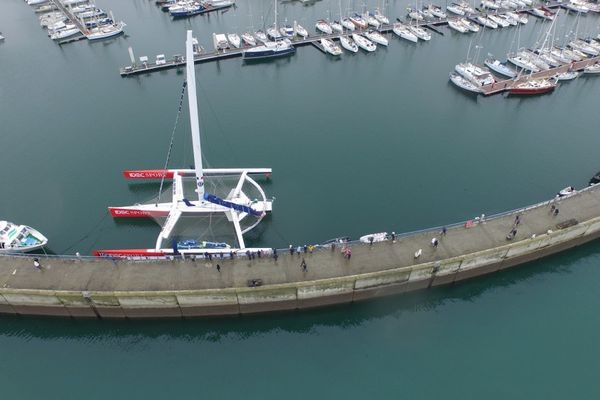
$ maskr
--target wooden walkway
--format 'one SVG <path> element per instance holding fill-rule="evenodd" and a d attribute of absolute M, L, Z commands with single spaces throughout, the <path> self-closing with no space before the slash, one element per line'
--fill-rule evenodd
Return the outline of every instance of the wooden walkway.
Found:
<path fill-rule="evenodd" d="M 517 85 L 525 82 L 531 79 L 541 79 L 553 77 L 559 74 L 570 71 L 583 71 L 585 67 L 593 65 L 600 62 L 600 56 L 585 59 L 584 60 L 562 65 L 558 67 L 552 68 L 535 73 L 529 74 L 523 74 L 519 77 L 515 79 L 507 79 L 495 82 L 494 84 L 486 85 L 481 88 L 485 96 L 496 94 L 509 90 Z"/>
<path fill-rule="evenodd" d="M 185 58 L 175 56 L 165 63 L 157 64 L 154 62 L 137 62 L 132 65 L 120 68 L 120 75 L 123 77 L 154 72 L 174 68 L 185 67 Z M 195 56 L 194 63 L 201 63 L 213 61 L 217 61 L 230 58 L 241 57 L 244 50 L 251 48 L 250 46 L 237 49 L 233 49 L 221 50 L 199 54 Z M 308 45 L 312 45 L 320 49 L 320 39 L 325 38 L 336 39 L 340 37 L 340 33 L 335 33 L 329 34 L 322 34 L 318 33 L 305 38 L 295 38 L 291 40 L 293 45 L 297 47 Z M 443 19 L 437 19 L 429 21 L 422 21 L 417 24 L 420 26 L 429 29 L 439 34 L 443 34 L 440 30 L 435 27 L 448 24 L 448 19 L 458 18 L 458 15 Z M 390 33 L 393 29 L 393 24 L 384 24 L 377 30 L 382 33 Z M 470 16 L 490 14 L 495 14 L 505 12 L 499 10 L 493 11 L 489 10 L 489 12 L 482 12 L 480 11 Z M 544 6 L 547 8 L 557 8 L 561 6 L 561 3 L 553 1 Z M 518 9 L 518 12 L 530 12 L 533 8 Z M 348 35 L 354 32 L 346 31 L 344 35 Z M 474 22 L 481 24 L 473 17 Z M 355 33 L 360 33 L 362 30 L 356 30 Z M 494 94 L 485 92 L 485 94 Z M 51 0 L 57 2 L 59 0 Z"/>

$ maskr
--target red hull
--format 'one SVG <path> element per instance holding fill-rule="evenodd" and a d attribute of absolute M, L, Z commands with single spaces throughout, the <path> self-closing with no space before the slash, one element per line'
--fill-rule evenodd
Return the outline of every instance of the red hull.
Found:
<path fill-rule="evenodd" d="M 531 95 L 547 93 L 552 91 L 555 89 L 555 85 L 550 87 L 544 88 L 537 88 L 533 89 L 529 88 L 516 88 L 510 89 L 510 94 L 527 95 Z"/>
<path fill-rule="evenodd" d="M 123 208 L 113 207 L 109 207 L 109 211 L 112 217 L 117 218 L 137 218 L 160 217 L 164 217 L 168 216 L 168 212 L 160 211 L 155 211 L 135 210 Z"/>
<path fill-rule="evenodd" d="M 134 257 L 138 256 L 143 257 L 165 257 L 166 253 L 159 251 L 150 251 L 146 249 L 122 249 L 120 250 L 95 250 L 93 253 L 94 256 L 101 257 L 120 257 L 118 258 Z"/>
<path fill-rule="evenodd" d="M 168 170 L 157 169 L 159 170 L 127 170 L 122 173 L 126 179 L 156 179 L 169 178 L 173 178 L 173 172 Z"/>

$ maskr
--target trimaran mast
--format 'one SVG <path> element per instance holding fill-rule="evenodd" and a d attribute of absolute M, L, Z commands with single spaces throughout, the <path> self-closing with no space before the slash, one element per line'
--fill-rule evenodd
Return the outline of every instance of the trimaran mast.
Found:
<path fill-rule="evenodd" d="M 193 45 L 192 31 L 188 29 L 186 44 L 186 61 L 187 83 L 187 87 L 189 108 L 193 151 L 196 180 L 196 190 L 199 200 L 203 200 L 204 194 L 204 181 L 200 134 L 198 109 L 197 105 L 196 88 L 195 71 Z"/>

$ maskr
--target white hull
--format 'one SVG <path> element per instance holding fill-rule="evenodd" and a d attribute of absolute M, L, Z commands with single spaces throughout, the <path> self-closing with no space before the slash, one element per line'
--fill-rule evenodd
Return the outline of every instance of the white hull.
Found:
<path fill-rule="evenodd" d="M 411 42 L 416 43 L 418 42 L 418 37 L 413 33 L 405 26 L 401 24 L 395 24 L 393 28 L 393 32 L 398 36 L 403 39 L 407 40 Z"/>
<path fill-rule="evenodd" d="M 341 36 L 340 39 L 341 46 L 345 49 L 349 51 L 354 53 L 358 52 L 358 47 L 354 41 L 350 38 L 345 36 Z"/>
<path fill-rule="evenodd" d="M 359 47 L 368 52 L 373 52 L 376 50 L 377 46 L 372 42 L 368 39 L 360 35 L 356 34 L 352 34 L 352 38 L 358 46 Z"/>

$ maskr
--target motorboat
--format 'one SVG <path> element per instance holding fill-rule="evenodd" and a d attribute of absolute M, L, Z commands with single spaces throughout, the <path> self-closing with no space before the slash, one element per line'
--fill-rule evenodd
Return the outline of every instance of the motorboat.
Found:
<path fill-rule="evenodd" d="M 600 183 L 600 172 L 599 170 L 589 181 L 589 185 L 594 185 Z"/>
<path fill-rule="evenodd" d="M 249 46 L 256 46 L 256 40 L 254 36 L 249 32 L 246 32 L 241 35 L 242 42 Z"/>
<path fill-rule="evenodd" d="M 333 32 L 342 33 L 344 32 L 344 29 L 340 22 L 336 21 L 332 21 L 334 22 L 330 22 L 330 25 L 333 31 Z"/>
<path fill-rule="evenodd" d="M 339 56 L 342 54 L 342 50 L 333 40 L 325 38 L 321 38 L 320 41 L 321 44 L 327 53 L 332 55 L 335 56 Z"/>
<path fill-rule="evenodd" d="M 565 81 L 572 80 L 578 77 L 579 76 L 579 72 L 573 71 L 568 71 L 556 75 L 555 78 L 559 81 Z"/>
<path fill-rule="evenodd" d="M 375 44 L 365 37 L 361 35 L 354 33 L 353 32 L 352 37 L 352 38 L 356 43 L 359 47 L 368 52 L 373 52 L 375 51 L 377 47 Z"/>
<path fill-rule="evenodd" d="M 224 50 L 229 48 L 230 44 L 226 35 L 224 34 L 219 34 L 213 33 L 213 43 L 215 50 Z"/>
<path fill-rule="evenodd" d="M 380 44 L 384 46 L 388 46 L 389 42 L 387 38 L 386 38 L 380 33 L 374 30 L 370 30 L 364 33 L 364 35 L 370 40 L 375 43 Z"/>
<path fill-rule="evenodd" d="M 402 38 L 403 39 L 410 41 L 410 42 L 417 43 L 418 39 L 418 37 L 405 25 L 401 23 L 395 23 L 393 26 L 393 33 Z"/>
<path fill-rule="evenodd" d="M 287 24 L 279 28 L 279 30 L 280 34 L 284 37 L 290 38 L 294 37 L 295 33 L 295 32 L 294 28 L 290 25 L 287 25 Z"/>
<path fill-rule="evenodd" d="M 333 32 L 333 30 L 330 24 L 325 20 L 321 20 L 323 19 L 316 21 L 316 29 L 321 32 L 325 34 L 332 34 Z"/>
<path fill-rule="evenodd" d="M 600 63 L 595 63 L 597 64 L 590 65 L 585 67 L 583 71 L 584 74 L 600 74 Z"/>
<path fill-rule="evenodd" d="M 459 18 L 453 19 L 455 18 L 451 18 L 447 20 L 449 28 L 450 28 L 461 33 L 465 33 L 469 32 L 469 29 L 465 26 L 464 26 Z"/>
<path fill-rule="evenodd" d="M 235 33 L 229 33 L 231 34 L 227 34 L 227 39 L 232 46 L 236 48 L 240 48 L 242 44 L 242 43 L 241 39 L 239 35 Z"/>
<path fill-rule="evenodd" d="M 489 85 L 495 83 L 495 80 L 493 76 L 487 68 L 479 66 L 469 62 L 461 63 L 455 66 L 455 71 L 468 80 L 479 86 L 484 86 Z"/>
<path fill-rule="evenodd" d="M 423 28 L 416 25 L 408 25 L 408 29 L 421 40 L 427 41 L 431 40 L 431 34 Z"/>
<path fill-rule="evenodd" d="M 569 186 L 562 189 L 557 193 L 557 197 L 563 197 L 571 195 L 577 192 L 575 188 L 573 186 Z"/>
<path fill-rule="evenodd" d="M 545 79 L 529 79 L 529 80 L 515 85 L 509 89 L 510 94 L 523 95 L 529 95 L 542 94 L 550 92 L 554 90 L 557 85 L 555 80 Z"/>
<path fill-rule="evenodd" d="M 382 24 L 389 25 L 390 21 L 389 18 L 382 13 L 379 8 L 376 8 L 374 13 L 374 17 Z"/>
<path fill-rule="evenodd" d="M 513 69 L 509 67 L 505 64 L 496 59 L 491 55 L 486 59 L 484 60 L 484 64 L 491 70 L 499 74 L 510 78 L 514 78 L 517 76 L 517 72 Z"/>
<path fill-rule="evenodd" d="M 469 92 L 478 94 L 482 93 L 482 89 L 478 87 L 470 81 L 458 74 L 453 72 L 454 73 L 450 73 L 450 81 L 459 88 Z"/>
<path fill-rule="evenodd" d="M 487 17 L 490 20 L 494 22 L 499 26 L 504 28 L 510 26 L 510 23 L 509 23 L 505 20 L 501 18 L 497 15 L 492 14 L 488 14 Z"/>
<path fill-rule="evenodd" d="M 345 28 L 348 30 L 353 31 L 356 29 L 356 25 L 353 23 L 351 19 L 347 17 L 343 17 L 340 22 L 344 28 Z"/>
<path fill-rule="evenodd" d="M 446 9 L 447 11 L 460 16 L 464 16 L 466 14 L 463 8 L 457 4 L 456 3 L 452 3 L 446 7 Z"/>
<path fill-rule="evenodd" d="M 204 10 L 204 6 L 194 1 L 190 1 L 186 2 L 178 3 L 173 6 L 169 7 L 169 14 L 174 18 L 183 18 L 193 16 L 202 13 Z"/>
<path fill-rule="evenodd" d="M 0 220 L 0 253 L 20 253 L 33 251 L 41 249 L 47 244 L 48 240 L 45 236 L 35 229 L 25 225 L 17 225 L 11 222 L 3 220 Z"/>
<path fill-rule="evenodd" d="M 86 36 L 88 40 L 100 40 L 116 36 L 122 34 L 126 25 L 123 21 L 115 24 L 102 26 L 91 29 Z"/>
<path fill-rule="evenodd" d="M 308 31 L 302 26 L 296 22 L 294 22 L 294 28 L 296 35 L 297 35 L 303 38 L 307 38 L 309 35 Z"/>
<path fill-rule="evenodd" d="M 356 28 L 361 29 L 366 29 L 368 26 L 367 20 L 366 22 L 363 18 L 363 17 L 358 14 L 355 13 L 353 16 L 349 17 L 349 18 Z"/>
<path fill-rule="evenodd" d="M 477 17 L 476 15 L 476 20 L 482 25 L 489 28 L 493 29 L 497 29 L 498 28 L 498 24 L 492 20 L 482 15 L 478 15 Z"/>
<path fill-rule="evenodd" d="M 342 47 L 347 50 L 354 53 L 358 52 L 358 47 L 357 45 L 350 37 L 346 36 L 340 36 L 340 42 Z"/>
<path fill-rule="evenodd" d="M 475 23 L 471 21 L 466 18 L 459 18 L 460 21 L 469 31 L 474 32 L 479 32 L 480 29 L 478 24 Z"/>
<path fill-rule="evenodd" d="M 295 54 L 296 50 L 294 46 L 287 40 L 279 40 L 277 41 L 267 41 L 262 45 L 257 46 L 247 49 L 242 52 L 242 58 L 245 60 L 252 60 L 272 58 L 287 56 Z"/>

